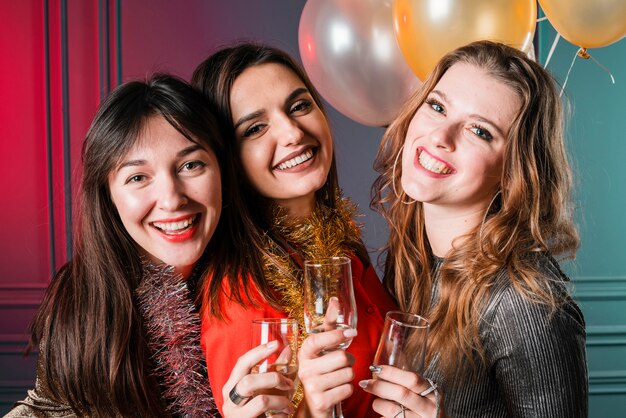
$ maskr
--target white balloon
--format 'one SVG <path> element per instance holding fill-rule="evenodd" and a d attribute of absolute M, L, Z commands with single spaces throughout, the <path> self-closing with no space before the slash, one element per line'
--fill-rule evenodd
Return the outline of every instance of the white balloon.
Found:
<path fill-rule="evenodd" d="M 392 0 L 307 0 L 299 22 L 299 48 L 304 67 L 315 86 L 323 97 L 340 112 L 359 123 L 371 126 L 386 126 L 393 120 L 404 102 L 421 83 L 405 61 L 396 41 L 392 15 Z"/>

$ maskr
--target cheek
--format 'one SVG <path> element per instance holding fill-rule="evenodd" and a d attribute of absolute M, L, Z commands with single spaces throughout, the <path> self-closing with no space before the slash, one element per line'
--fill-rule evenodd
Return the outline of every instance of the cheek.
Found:
<path fill-rule="evenodd" d="M 221 212 L 222 204 L 222 197 L 221 180 L 219 176 L 217 176 L 210 183 L 208 186 L 208 190 L 210 190 L 207 206 L 208 211 L 216 214 L 216 218 L 219 218 Z"/>
<path fill-rule="evenodd" d="M 416 150 L 412 148 L 410 142 L 407 135 L 407 139 L 404 144 L 402 150 L 397 152 L 399 153 L 394 156 L 394 165 L 396 170 L 398 170 L 397 164 L 401 164 L 403 173 L 412 167 L 415 153 Z"/>
<path fill-rule="evenodd" d="M 323 159 L 323 169 L 325 177 L 327 177 L 330 171 L 333 155 L 333 149 L 334 145 L 332 139 L 329 135 L 325 144 L 323 145 L 322 150 L 324 158 Z M 324 182 L 327 180 L 324 178 Z"/>
<path fill-rule="evenodd" d="M 493 158 L 476 167 L 476 171 L 483 174 L 484 182 L 490 185 L 499 183 L 501 179 L 503 167 L 503 163 L 502 158 Z"/>
<path fill-rule="evenodd" d="M 319 131 L 317 136 L 324 147 L 332 154 L 333 146 L 333 141 L 332 136 L 329 125 L 325 119 L 321 118 L 322 119 L 318 120 Z"/>
<path fill-rule="evenodd" d="M 110 195 L 123 225 L 127 226 L 142 219 L 145 211 L 146 204 L 146 200 L 134 194 L 115 192 Z"/>
<path fill-rule="evenodd" d="M 240 147 L 240 157 L 243 170 L 251 179 L 260 174 L 262 170 L 270 165 L 272 160 L 272 156 L 267 146 L 263 146 L 260 144 L 246 144 Z"/>
<path fill-rule="evenodd" d="M 328 158 L 332 157 L 333 153 L 334 144 L 331 136 L 329 132 L 328 134 L 325 138 L 325 142 L 324 146 L 326 150 L 326 154 L 330 157 Z"/>
<path fill-rule="evenodd" d="M 500 177 L 503 171 L 504 159 L 504 149 L 499 148 L 493 155 L 490 160 L 488 169 L 491 173 Z"/>
<path fill-rule="evenodd" d="M 414 139 L 420 135 L 420 131 L 424 131 L 425 127 L 428 123 L 428 119 L 423 116 L 422 112 L 418 109 L 412 118 L 407 129 L 405 143 L 408 145 L 410 139 Z"/>

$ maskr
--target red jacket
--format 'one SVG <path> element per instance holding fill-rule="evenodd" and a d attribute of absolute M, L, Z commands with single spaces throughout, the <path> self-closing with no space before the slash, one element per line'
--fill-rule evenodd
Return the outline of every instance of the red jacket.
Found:
<path fill-rule="evenodd" d="M 354 389 L 353 395 L 342 403 L 343 412 L 346 418 L 378 417 L 371 408 L 373 396 L 363 391 L 358 385 L 359 380 L 372 378 L 369 367 L 372 363 L 381 333 L 386 312 L 397 308 L 388 293 L 383 287 L 371 265 L 364 269 L 362 263 L 357 257 L 352 256 L 352 265 L 353 283 L 358 317 L 357 328 L 358 334 L 347 350 L 355 357 L 354 369 L 355 377 L 353 381 Z M 202 328 L 201 343 L 206 356 L 209 380 L 217 405 L 221 413 L 223 404 L 222 389 L 239 357 L 253 347 L 251 339 L 251 321 L 258 318 L 287 317 L 285 312 L 276 310 L 267 304 L 262 304 L 259 308 L 245 307 L 233 302 L 224 303 L 226 321 L 220 321 L 208 316 L 202 317 Z M 258 296 L 258 290 L 253 286 L 250 293 L 254 297 Z M 259 296 L 256 300 L 262 300 Z"/>

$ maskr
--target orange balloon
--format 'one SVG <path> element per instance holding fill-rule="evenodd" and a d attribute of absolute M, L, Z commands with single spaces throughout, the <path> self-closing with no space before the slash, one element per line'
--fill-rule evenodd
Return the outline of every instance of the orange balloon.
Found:
<path fill-rule="evenodd" d="M 626 0 L 538 0 L 547 18 L 561 36 L 573 44 L 585 48 L 594 48 L 606 46 L 617 41 L 626 36 Z"/>
<path fill-rule="evenodd" d="M 393 7 L 394 28 L 397 40 L 404 57 L 418 77 L 424 80 L 439 60 L 448 52 L 473 41 L 482 40 L 498 41 L 528 52 L 531 48 L 537 17 L 537 6 L 535 0 L 395 0 Z"/>

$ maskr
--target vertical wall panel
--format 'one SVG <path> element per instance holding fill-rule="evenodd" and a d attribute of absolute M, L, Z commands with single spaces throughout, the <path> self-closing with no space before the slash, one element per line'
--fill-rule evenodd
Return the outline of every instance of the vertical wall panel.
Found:
<path fill-rule="evenodd" d="M 0 50 L 3 54 L 0 69 L 0 175 L 0 217 L 3 221 L 0 238 L 0 415 L 19 397 L 23 397 L 27 386 L 32 385 L 35 373 L 34 364 L 36 356 L 24 359 L 23 355 L 28 339 L 27 330 L 31 318 L 38 305 L 52 268 L 49 201 L 48 174 L 49 163 L 47 140 L 49 136 L 47 126 L 46 86 L 47 72 L 45 48 L 47 44 L 43 1 L 13 2 L 6 1 L 0 7 Z"/>
<path fill-rule="evenodd" d="M 28 327 L 52 275 L 70 256 L 73 197 L 78 187 L 81 145 L 100 100 L 99 85 L 101 62 L 105 68 L 110 66 L 109 54 L 117 53 L 115 48 L 107 50 L 101 57 L 98 20 L 101 14 L 110 14 L 109 7 L 100 7 L 99 0 L 39 0 L 35 1 L 1 2 L 0 7 L 0 49 L 3 53 L 3 64 L 0 68 L 0 139 L 1 143 L 0 182 L 2 201 L 0 212 L 3 226 L 0 230 L 0 416 L 9 410 L 14 401 L 25 397 L 27 389 L 34 385 L 36 353 L 23 357 L 28 341 Z M 107 25 L 116 24 L 114 14 L 109 16 Z"/>
<path fill-rule="evenodd" d="M 63 25 L 67 23 L 67 13 L 62 13 L 60 0 L 47 0 L 48 6 L 47 34 L 49 57 L 49 66 L 47 70 L 49 75 L 49 102 L 50 146 L 50 151 L 52 158 L 50 171 L 51 175 L 52 193 L 49 204 L 52 206 L 54 218 L 52 221 L 54 225 L 54 240 L 56 260 L 55 272 L 69 259 L 67 237 L 69 233 L 66 212 L 66 204 L 67 200 L 64 173 L 66 151 L 63 142 L 64 135 L 63 116 L 65 109 L 63 97 L 63 52 L 62 31 Z"/>
<path fill-rule="evenodd" d="M 3 55 L 3 63 L 0 67 L 0 139 L 2 146 L 0 157 L 0 167 L 1 207 L 3 223 L 0 234 L 0 253 L 3 261 L 0 265 L 0 284 L 8 282 L 25 283 L 44 283 L 49 273 L 47 184 L 40 180 L 47 178 L 45 96 L 44 42 L 42 4 L 38 2 L 4 2 L 0 18 L 0 49 Z"/>

